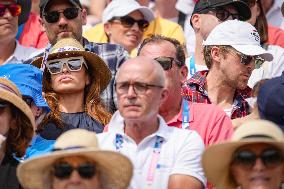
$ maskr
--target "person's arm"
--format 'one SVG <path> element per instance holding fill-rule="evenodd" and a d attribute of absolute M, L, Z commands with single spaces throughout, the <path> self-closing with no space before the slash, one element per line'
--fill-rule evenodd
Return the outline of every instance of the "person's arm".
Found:
<path fill-rule="evenodd" d="M 168 185 L 168 189 L 201 189 L 206 185 L 206 181 L 203 170 L 201 164 L 201 156 L 204 149 L 204 145 L 203 141 L 199 135 L 195 131 L 191 131 L 186 138 L 179 138 L 184 141 L 178 145 L 175 161 L 175 163 L 170 175 Z"/>

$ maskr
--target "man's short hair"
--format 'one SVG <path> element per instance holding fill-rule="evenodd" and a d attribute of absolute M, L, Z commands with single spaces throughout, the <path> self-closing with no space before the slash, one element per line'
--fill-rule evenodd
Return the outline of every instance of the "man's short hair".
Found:
<path fill-rule="evenodd" d="M 175 62 L 179 66 L 177 67 L 181 67 L 185 65 L 185 54 L 184 49 L 180 42 L 177 40 L 173 38 L 166 37 L 161 35 L 153 35 L 148 38 L 144 39 L 138 50 L 138 57 L 140 54 L 142 49 L 146 44 L 153 43 L 160 43 L 166 41 L 167 41 L 174 45 L 174 46 L 176 50 L 176 58 L 180 63 Z"/>

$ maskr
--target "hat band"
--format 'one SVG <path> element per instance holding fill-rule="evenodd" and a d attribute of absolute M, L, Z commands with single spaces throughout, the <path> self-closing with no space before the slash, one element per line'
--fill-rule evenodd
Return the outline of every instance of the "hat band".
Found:
<path fill-rule="evenodd" d="M 1 88 L 10 92 L 18 96 L 18 95 L 13 89 L 8 86 L 1 83 L 0 84 L 0 88 Z"/>
<path fill-rule="evenodd" d="M 251 136 L 247 136 L 241 139 L 257 138 L 264 138 L 273 139 L 273 137 L 265 135 L 249 135 Z"/>
<path fill-rule="evenodd" d="M 53 148 L 52 152 L 53 151 L 57 151 L 70 150 L 83 148 L 87 148 L 83 146 L 70 146 L 72 147 L 62 148 Z"/>

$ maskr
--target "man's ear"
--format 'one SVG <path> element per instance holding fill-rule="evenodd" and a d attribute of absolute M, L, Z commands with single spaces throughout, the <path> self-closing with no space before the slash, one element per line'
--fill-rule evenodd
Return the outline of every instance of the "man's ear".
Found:
<path fill-rule="evenodd" d="M 82 19 L 82 24 L 85 25 L 87 24 L 87 13 L 86 9 L 82 9 L 81 17 Z"/>
<path fill-rule="evenodd" d="M 194 30 L 199 30 L 201 26 L 201 19 L 200 14 L 193 14 L 191 18 L 191 20 L 192 26 Z"/>
<path fill-rule="evenodd" d="M 215 46 L 213 48 L 212 46 L 211 53 L 212 60 L 214 60 L 216 62 L 220 62 L 222 56 L 223 56 L 220 50 L 221 49 Z"/>
<path fill-rule="evenodd" d="M 39 20 L 41 27 L 41 31 L 46 32 L 46 29 L 44 23 L 43 18 L 39 18 Z"/>
<path fill-rule="evenodd" d="M 165 89 L 165 87 L 162 91 L 161 96 L 161 101 L 160 105 L 161 107 L 161 103 L 162 105 L 167 99 L 169 95 L 169 93 L 168 89 Z"/>
<path fill-rule="evenodd" d="M 188 72 L 188 67 L 185 65 L 181 67 L 180 69 L 181 79 L 182 84 L 183 83 L 187 80 Z"/>
<path fill-rule="evenodd" d="M 104 29 L 107 36 L 109 36 L 111 33 L 111 24 L 108 22 L 104 24 Z"/>

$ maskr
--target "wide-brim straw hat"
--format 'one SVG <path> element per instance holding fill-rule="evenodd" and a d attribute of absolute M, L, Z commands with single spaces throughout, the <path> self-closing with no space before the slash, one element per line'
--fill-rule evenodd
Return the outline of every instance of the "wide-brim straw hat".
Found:
<path fill-rule="evenodd" d="M 35 118 L 30 108 L 26 103 L 26 102 L 22 100 L 22 96 L 19 90 L 14 83 L 9 80 L 5 78 L 0 78 L 0 99 L 7 101 L 13 105 L 21 111 L 29 120 L 31 124 L 30 126 L 34 128 L 32 128 L 34 131 L 35 127 Z M 25 130 L 27 128 L 21 128 L 21 130 Z"/>
<path fill-rule="evenodd" d="M 250 121 L 245 123 L 238 128 L 233 135 L 231 142 L 226 142 L 218 144 L 213 145 L 207 148 L 203 154 L 202 159 L 202 163 L 204 170 L 206 176 L 209 182 L 215 187 L 219 189 L 236 189 L 237 185 L 232 177 L 232 175 L 230 172 L 230 168 L 234 152 L 241 147 L 247 145 L 251 144 L 262 143 L 269 144 L 276 147 L 284 153 L 284 138 L 282 130 L 275 124 L 269 121 L 261 120 L 256 120 L 254 121 Z"/>
<path fill-rule="evenodd" d="M 99 56 L 94 53 L 87 51 L 86 52 L 83 46 L 82 46 L 80 42 L 73 38 L 64 38 L 60 40 L 50 49 L 50 50 L 47 56 L 48 57 L 40 57 L 36 59 L 32 62 L 33 65 L 39 68 L 45 68 L 43 72 L 48 72 L 48 71 L 44 64 L 47 62 L 44 59 L 48 60 L 64 58 L 72 57 L 83 56 L 88 66 L 88 72 L 93 72 L 95 79 L 99 80 L 100 86 L 101 91 L 105 90 L 109 83 L 111 79 L 111 72 L 106 64 Z M 45 92 L 46 86 L 43 86 L 43 92 Z M 44 76 L 43 80 L 47 79 Z"/>
<path fill-rule="evenodd" d="M 99 174 L 101 178 L 102 183 L 100 183 L 103 189 L 126 189 L 128 186 L 132 177 L 133 169 L 132 163 L 130 161 L 127 157 L 119 153 L 113 151 L 101 150 L 98 146 L 97 138 L 95 133 L 82 129 L 74 129 L 66 132 L 61 135 L 56 141 L 54 145 L 54 151 L 42 156 L 32 158 L 19 165 L 17 169 L 17 175 L 19 180 L 21 184 L 24 188 L 33 189 L 44 189 L 48 182 L 52 181 L 44 179 L 49 177 L 48 174 L 50 174 L 51 166 L 55 161 L 59 159 L 64 157 L 77 156 L 83 156 L 92 159 L 95 163 L 98 168 Z"/>

